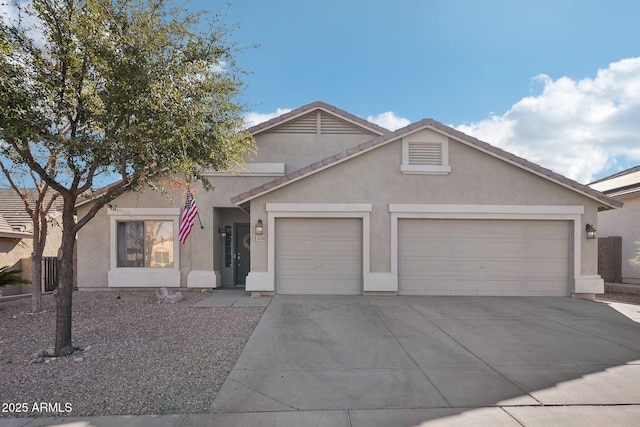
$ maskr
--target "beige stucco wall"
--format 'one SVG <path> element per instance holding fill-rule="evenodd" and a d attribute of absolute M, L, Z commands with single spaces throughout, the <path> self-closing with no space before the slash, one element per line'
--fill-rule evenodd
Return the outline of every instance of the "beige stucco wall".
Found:
<path fill-rule="evenodd" d="M 19 263 L 21 259 L 30 258 L 32 251 L 32 239 L 14 239 L 0 238 L 0 266 L 10 265 L 19 268 Z M 47 240 L 43 254 L 46 257 L 57 256 L 58 251 L 61 242 L 62 230 L 60 226 L 56 224 L 48 224 Z"/>
<path fill-rule="evenodd" d="M 224 260 L 214 254 L 221 253 L 223 248 L 218 237 L 218 227 L 225 225 L 229 215 L 226 210 L 214 211 L 214 207 L 231 207 L 230 211 L 243 213 L 236 206 L 230 203 L 231 196 L 264 182 L 266 178 L 211 177 L 211 180 L 215 187 L 214 191 L 204 191 L 200 185 L 196 185 L 195 197 L 198 208 L 200 220 L 196 219 L 192 232 L 185 244 L 180 244 L 179 253 L 179 265 L 181 276 L 181 286 L 186 286 L 188 273 L 194 270 L 205 271 L 224 270 Z M 83 288 L 106 288 L 108 284 L 108 273 L 110 269 L 110 219 L 108 213 L 109 207 L 104 207 L 78 232 L 78 287 Z M 111 204 L 119 209 L 170 208 L 182 208 L 184 203 L 181 192 L 175 190 L 171 195 L 173 201 L 161 194 L 150 189 L 145 191 L 123 194 Z M 85 215 L 91 205 L 85 204 L 78 208 L 79 217 Z M 214 269 L 214 259 L 217 261 Z M 227 277 L 226 272 L 220 271 Z M 243 178 L 246 182 L 242 185 Z"/>
<path fill-rule="evenodd" d="M 252 227 L 261 218 L 265 227 L 264 241 L 252 239 L 251 272 L 267 272 L 268 225 L 265 203 L 370 203 L 370 272 L 388 273 L 391 267 L 391 227 L 389 204 L 465 204 L 585 206 L 579 229 L 583 230 L 586 223 L 597 224 L 598 202 L 453 140 L 449 141 L 449 155 L 452 172 L 447 175 L 409 175 L 401 173 L 402 143 L 398 140 L 260 197 L 252 201 L 250 218 L 229 200 L 234 196 L 276 178 L 261 176 L 209 176 L 215 190 L 206 193 L 200 187 L 195 195 L 204 229 L 197 222 L 187 243 L 180 246 L 180 285 L 186 287 L 190 271 L 217 272 L 223 285 L 233 285 L 233 267 L 224 267 L 224 243 L 218 236 L 218 227 L 248 221 Z M 370 139 L 367 135 L 319 135 L 263 133 L 257 136 L 259 151 L 249 162 L 286 163 L 287 173 Z M 78 238 L 78 284 L 80 288 L 107 288 L 110 265 L 110 221 L 106 206 L 80 232 Z M 125 194 L 112 203 L 119 208 L 181 208 L 183 203 L 180 192 L 174 192 L 175 205 L 159 193 L 147 190 L 140 193 Z M 581 275 L 597 275 L 597 240 L 589 240 L 581 233 Z M 83 215 L 89 208 L 85 205 L 78 208 L 79 215 Z"/>
<path fill-rule="evenodd" d="M 634 266 L 629 262 L 640 250 L 640 193 L 635 193 L 629 196 L 618 198 L 625 203 L 622 208 L 618 209 L 600 212 L 598 220 L 598 233 L 599 237 L 618 236 L 622 236 L 622 257 L 621 261 L 622 275 L 622 279 L 624 283 L 640 284 L 640 267 Z"/>
<path fill-rule="evenodd" d="M 267 218 L 265 203 L 372 203 L 371 222 L 371 272 L 390 272 L 391 226 L 389 204 L 435 204 L 556 205 L 584 206 L 585 211 L 580 229 L 587 223 L 597 224 L 597 202 L 570 190 L 453 140 L 449 141 L 449 153 L 451 173 L 447 175 L 409 175 L 400 173 L 402 141 L 398 140 L 257 198 L 251 202 L 251 223 Z M 597 240 L 588 240 L 581 234 L 581 275 L 597 274 Z M 267 271 L 267 242 L 254 245 L 252 256 L 252 272 Z"/>
<path fill-rule="evenodd" d="M 110 267 L 110 224 L 107 212 L 108 208 L 104 206 L 79 232 L 77 238 L 78 263 L 77 267 L 78 283 L 78 288 L 107 287 L 108 272 Z M 122 208 L 171 207 L 171 203 L 158 193 L 150 191 L 143 193 L 128 193 L 113 201 L 112 206 Z M 79 218 L 84 217 L 89 209 L 91 204 L 86 204 L 78 207 L 77 212 Z"/>
<path fill-rule="evenodd" d="M 260 148 L 258 153 L 252 161 L 263 162 L 285 163 L 285 172 L 289 173 L 357 145 L 373 138 L 378 135 L 372 134 L 322 135 L 304 134 L 271 133 L 264 133 L 257 136 L 256 141 Z"/>
<path fill-rule="evenodd" d="M 203 229 L 197 219 L 190 237 L 185 244 L 180 246 L 180 264 L 181 286 L 186 286 L 189 271 L 215 271 L 219 273 L 223 286 L 233 286 L 233 267 L 224 267 L 224 243 L 218 236 L 218 228 L 243 222 L 250 222 L 246 214 L 231 202 L 231 198 L 271 180 L 276 177 L 270 176 L 243 176 L 211 174 L 207 177 L 214 187 L 214 191 L 204 191 L 199 184 L 195 184 L 196 192 L 195 196 Z M 285 163 L 287 173 L 370 139 L 372 134 L 326 135 L 273 133 L 265 132 L 256 136 L 257 153 L 245 161 L 249 162 L 272 163 Z M 108 274 L 110 267 L 110 220 L 105 207 L 78 233 L 78 287 L 83 288 L 106 288 L 108 284 Z M 128 193 L 113 201 L 112 205 L 118 208 L 183 208 L 182 194 L 178 191 L 171 193 L 174 203 L 161 194 L 148 189 L 141 192 Z M 79 205 L 78 213 L 81 217 L 88 211 L 89 205 Z"/>

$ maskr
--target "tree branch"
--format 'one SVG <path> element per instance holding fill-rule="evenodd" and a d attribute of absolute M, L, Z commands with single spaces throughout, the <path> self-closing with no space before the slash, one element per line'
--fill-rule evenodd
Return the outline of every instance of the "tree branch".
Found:
<path fill-rule="evenodd" d="M 48 175 L 47 171 L 35 160 L 29 148 L 24 148 L 18 145 L 15 140 L 6 141 L 18 154 L 30 169 L 38 174 L 38 176 L 52 188 L 62 194 L 68 190 L 64 186 Z"/>
<path fill-rule="evenodd" d="M 75 232 L 77 232 L 97 214 L 101 208 L 114 199 L 128 191 L 133 186 L 138 183 L 135 181 L 128 181 L 124 178 L 119 181 L 106 187 L 101 195 L 91 200 L 93 204 L 92 206 L 86 214 L 76 222 L 75 228 Z"/>
<path fill-rule="evenodd" d="M 23 193 L 20 188 L 15 182 L 12 177 L 10 171 L 6 167 L 3 162 L 0 162 L 0 166 L 10 185 L 13 190 L 18 194 L 22 201 L 25 207 L 25 209 L 30 218 L 33 220 L 34 216 L 34 211 L 31 207 L 27 197 L 26 198 L 26 193 L 27 192 Z"/>

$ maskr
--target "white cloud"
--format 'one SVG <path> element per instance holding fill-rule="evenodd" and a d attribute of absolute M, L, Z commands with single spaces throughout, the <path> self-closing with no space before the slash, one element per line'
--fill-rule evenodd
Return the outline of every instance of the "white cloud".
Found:
<path fill-rule="evenodd" d="M 389 111 L 377 115 L 376 117 L 372 115 L 367 117 L 367 121 L 371 122 L 390 130 L 395 130 L 401 128 L 410 124 L 410 120 L 396 116 L 394 112 Z"/>
<path fill-rule="evenodd" d="M 278 108 L 275 112 L 265 113 L 250 112 L 245 115 L 245 123 L 247 127 L 251 127 L 269 120 L 292 111 L 292 109 L 282 108 Z"/>
<path fill-rule="evenodd" d="M 2 19 L 6 25 L 19 25 L 34 42 L 36 47 L 43 48 L 45 45 L 45 38 L 42 32 L 43 24 L 35 15 L 31 1 L 27 0 L 20 3 L 20 7 L 11 0 L 2 0 L 0 3 L 0 19 Z"/>
<path fill-rule="evenodd" d="M 487 119 L 466 125 L 459 125 L 457 129 L 583 183 L 590 182 L 596 175 L 613 166 L 640 163 L 640 58 L 629 58 L 610 64 L 608 68 L 599 70 L 595 78 L 587 78 L 578 81 L 565 77 L 554 80 L 545 75 L 535 77 L 545 85 L 540 95 L 523 98 L 502 115 L 492 115 Z"/>

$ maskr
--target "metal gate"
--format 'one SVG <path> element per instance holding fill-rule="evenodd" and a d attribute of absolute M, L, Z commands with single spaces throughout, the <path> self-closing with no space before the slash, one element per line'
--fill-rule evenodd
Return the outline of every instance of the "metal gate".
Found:
<path fill-rule="evenodd" d="M 48 292 L 52 291 L 58 287 L 58 278 L 57 257 L 42 257 L 42 288 L 44 292 Z"/>

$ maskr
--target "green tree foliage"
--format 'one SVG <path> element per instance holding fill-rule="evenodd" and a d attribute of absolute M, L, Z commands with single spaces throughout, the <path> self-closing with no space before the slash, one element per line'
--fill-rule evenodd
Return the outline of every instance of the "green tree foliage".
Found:
<path fill-rule="evenodd" d="M 56 353 L 63 354 L 71 351 L 71 297 L 73 286 L 73 249 L 76 233 L 106 204 L 121 194 L 148 185 L 156 187 L 162 173 L 199 178 L 207 189 L 211 184 L 199 174 L 205 169 L 234 170 L 242 161 L 243 155 L 253 150 L 253 139 L 243 128 L 244 105 L 240 101 L 243 73 L 235 63 L 238 47 L 229 39 L 232 32 L 217 14 L 204 23 L 205 13 L 191 13 L 164 0 L 33 0 L 21 8 L 19 17 L 3 16 L 0 28 L 0 159 L 4 164 L 25 167 L 58 193 L 64 202 L 62 219 L 63 235 L 59 256 L 60 282 L 57 300 Z M 84 217 L 73 218 L 78 197 L 93 194 L 94 204 Z M 103 175 L 119 177 L 111 184 L 95 193 L 94 183 Z"/>

